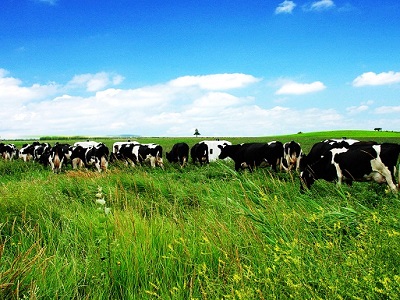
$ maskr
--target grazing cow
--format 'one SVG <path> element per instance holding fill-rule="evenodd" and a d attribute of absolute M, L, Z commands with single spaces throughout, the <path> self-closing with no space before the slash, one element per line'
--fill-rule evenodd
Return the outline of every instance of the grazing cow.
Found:
<path fill-rule="evenodd" d="M 0 157 L 1 157 L 6 160 L 12 160 L 18 157 L 19 152 L 17 148 L 14 144 L 8 144 L 0 143 Z"/>
<path fill-rule="evenodd" d="M 208 151 L 208 161 L 210 162 L 215 161 L 218 159 L 220 152 L 221 154 L 221 148 L 220 150 L 219 146 L 230 145 L 232 145 L 232 143 L 228 141 L 224 140 L 220 140 L 219 139 L 215 140 L 205 140 L 200 142 L 200 143 L 204 143 L 207 145 Z"/>
<path fill-rule="evenodd" d="M 308 189 L 317 179 L 323 179 L 327 181 L 336 181 L 339 185 L 344 181 L 350 184 L 354 181 L 368 181 L 373 180 L 379 183 L 386 182 L 391 189 L 395 192 L 398 188 L 394 182 L 396 182 L 395 177 L 397 160 L 400 152 L 400 145 L 389 143 L 378 144 L 374 142 L 358 142 L 346 147 L 340 147 L 332 148 L 324 152 L 321 156 L 305 157 L 305 164 L 302 165 L 300 177 L 302 182 L 301 187 L 303 191 L 305 185 Z"/>
<path fill-rule="evenodd" d="M 283 154 L 283 158 L 281 161 L 281 169 L 284 169 L 289 172 L 294 166 L 296 171 L 298 171 L 299 170 L 301 158 L 303 154 L 302 155 L 302 150 L 300 144 L 294 141 L 289 141 L 291 142 L 286 142 L 283 146 L 284 151 Z"/>
<path fill-rule="evenodd" d="M 188 159 L 189 155 L 189 146 L 187 143 L 181 142 L 183 143 L 178 143 L 174 144 L 170 152 L 166 152 L 166 156 L 167 160 L 171 163 L 179 163 L 182 169 L 184 167 Z"/>
<path fill-rule="evenodd" d="M 122 160 L 131 165 L 134 166 L 137 164 L 149 163 L 153 168 L 157 166 L 164 168 L 163 162 L 162 155 L 163 150 L 161 145 L 152 143 L 148 144 L 140 144 L 136 142 L 125 142 L 127 143 L 118 144 L 114 145 L 113 153 L 114 159 Z"/>
<path fill-rule="evenodd" d="M 130 140 L 126 142 L 116 142 L 114 143 L 112 148 L 112 152 L 110 156 L 110 162 L 117 160 L 124 159 L 120 152 L 120 151 L 122 147 L 126 147 L 128 145 L 135 145 L 140 144 L 136 141 L 130 141 Z"/>
<path fill-rule="evenodd" d="M 35 145 L 33 151 L 33 157 L 34 161 L 35 161 L 39 162 L 41 158 L 42 155 L 49 152 L 51 148 L 51 145 L 48 143 L 43 143 L 39 144 L 39 143 Z"/>
<path fill-rule="evenodd" d="M 62 168 L 63 163 L 67 161 L 67 157 L 69 154 L 70 149 L 68 144 L 62 144 L 56 143 L 51 149 L 49 152 L 48 161 L 51 166 L 52 171 L 55 173 L 60 173 Z"/>
<path fill-rule="evenodd" d="M 132 143 L 126 143 L 119 145 L 118 148 L 112 149 L 115 150 L 112 155 L 114 158 L 112 159 L 115 159 L 125 161 L 126 164 L 130 164 L 134 166 L 139 163 L 139 150 L 140 144 Z"/>
<path fill-rule="evenodd" d="M 196 143 L 191 149 L 191 157 L 194 164 L 196 164 L 197 160 L 200 164 L 201 167 L 203 164 L 207 164 L 209 163 L 208 150 L 208 146 L 207 144 L 203 142 L 198 142 L 200 143 Z"/>
<path fill-rule="evenodd" d="M 19 152 L 19 156 L 22 160 L 26 162 L 32 160 L 34 156 L 34 150 L 36 146 L 40 145 L 40 143 L 35 141 L 31 144 L 24 144 L 20 150 Z"/>
<path fill-rule="evenodd" d="M 242 168 L 248 168 L 251 172 L 256 167 L 266 163 L 271 166 L 274 171 L 277 171 L 277 166 L 280 165 L 281 160 L 283 151 L 283 144 L 280 142 L 274 141 L 269 143 L 247 143 L 234 145 L 230 145 L 220 146 L 221 152 L 218 158 L 223 159 L 229 157 L 233 159 L 235 163 L 235 170 L 237 171 Z"/>
<path fill-rule="evenodd" d="M 151 167 L 155 167 L 158 166 L 162 168 L 164 168 L 162 156 L 163 149 L 161 145 L 152 143 L 148 144 L 140 144 L 138 151 L 138 159 L 140 163 L 146 162 L 150 162 Z"/>
<path fill-rule="evenodd" d="M 366 142 L 361 142 L 357 140 L 351 139 L 330 139 L 315 143 L 312 147 L 309 153 L 306 155 L 303 154 L 300 164 L 300 171 L 302 171 L 305 167 L 308 161 L 310 162 L 314 162 L 318 160 L 328 151 L 335 148 L 348 148 L 352 145 L 355 144 L 364 143 Z M 307 157 L 306 160 L 302 159 L 306 157 Z"/>
<path fill-rule="evenodd" d="M 73 168 L 75 169 L 79 166 L 83 165 L 86 167 L 94 166 L 99 172 L 107 170 L 108 164 L 108 160 L 109 150 L 107 146 L 103 143 L 98 143 L 96 142 L 92 143 L 86 142 L 81 143 L 75 143 L 72 150 L 71 159 Z"/>

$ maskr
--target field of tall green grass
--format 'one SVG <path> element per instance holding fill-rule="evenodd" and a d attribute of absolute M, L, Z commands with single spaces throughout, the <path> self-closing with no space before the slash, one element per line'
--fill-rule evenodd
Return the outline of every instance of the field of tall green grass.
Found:
<path fill-rule="evenodd" d="M 165 170 L 142 166 L 134 168 L 119 164 L 110 164 L 108 172 L 100 173 L 89 170 L 73 170 L 69 167 L 59 175 L 36 163 L 17 161 L 7 162 L 0 160 L 0 299 L 288 299 L 398 299 L 400 294 L 400 196 L 387 191 L 386 186 L 373 183 L 357 183 L 338 187 L 333 183 L 318 181 L 307 193 L 301 194 L 298 174 L 274 173 L 267 168 L 259 168 L 254 173 L 233 171 L 233 162 L 217 160 L 204 168 L 190 164 L 185 168 L 165 163 Z M 293 139 L 300 142 L 307 153 L 314 142 L 327 138 L 344 136 L 366 140 L 400 142 L 400 133 L 370 132 L 325 132 L 276 137 L 228 138 L 232 143 L 279 140 L 285 142 Z M 137 138 L 141 142 L 158 142 L 168 151 L 175 142 L 184 141 L 191 145 L 204 138 Z M 111 146 L 115 139 L 97 139 Z M 15 141 L 18 146 L 24 141 Z"/>

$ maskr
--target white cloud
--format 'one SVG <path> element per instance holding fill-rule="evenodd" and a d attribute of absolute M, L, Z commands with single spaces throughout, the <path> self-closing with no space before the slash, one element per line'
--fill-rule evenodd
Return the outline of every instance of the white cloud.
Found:
<path fill-rule="evenodd" d="M 286 1 L 284 1 L 278 5 L 278 6 L 275 10 L 275 14 L 288 14 L 292 13 L 293 9 L 297 6 L 296 5 L 293 1 L 284 0 Z"/>
<path fill-rule="evenodd" d="M 71 81 L 66 85 L 71 88 L 75 88 L 84 87 L 88 92 L 93 92 L 101 90 L 110 85 L 117 85 L 121 83 L 124 79 L 121 75 L 115 74 L 111 74 L 104 72 L 100 72 L 95 74 L 88 74 L 90 73 L 85 74 L 75 75 Z"/>
<path fill-rule="evenodd" d="M 0 101 L 2 104 L 4 110 L 4 105 L 9 104 L 13 105 L 24 102 L 30 100 L 35 100 L 42 99 L 48 96 L 53 95 L 58 92 L 59 86 L 53 83 L 46 85 L 34 84 L 30 87 L 26 87 L 22 86 L 22 81 L 18 79 L 8 76 L 9 72 L 4 69 L 0 69 Z"/>
<path fill-rule="evenodd" d="M 205 90 L 226 90 L 245 87 L 250 84 L 255 83 L 261 80 L 253 76 L 239 73 L 233 73 L 231 74 L 217 74 L 197 76 L 186 76 L 180 77 L 169 82 L 170 85 L 174 87 L 179 87 L 183 88 L 188 87 L 198 87 Z"/>
<path fill-rule="evenodd" d="M 341 114 L 334 108 L 336 103 L 328 104 L 331 108 L 326 109 L 312 108 L 303 103 L 296 108 L 272 104 L 274 95 L 255 96 L 248 93 L 247 84 L 260 80 L 250 75 L 240 75 L 232 74 L 232 78 L 238 78 L 242 80 L 221 80 L 230 78 L 229 74 L 217 74 L 198 77 L 185 76 L 164 83 L 132 89 L 107 88 L 77 96 L 68 93 L 68 88 L 74 88 L 69 82 L 65 85 L 44 85 L 36 84 L 26 87 L 21 80 L 9 76 L 7 71 L 0 69 L 0 99 L 5 94 L 11 97 L 6 106 L 1 101 L 0 120 L 0 138 L 27 137 L 49 135 L 86 135 L 99 136 L 125 134 L 137 134 L 145 136 L 193 136 L 194 128 L 198 128 L 203 136 L 263 136 L 310 131 L 338 129 L 360 128 L 360 124 L 368 128 L 374 128 L 379 122 L 372 116 L 390 112 L 399 111 L 400 107 L 378 108 L 366 121 L 362 114 L 356 114 L 366 110 L 370 102 L 347 108 L 347 113 Z M 319 82 L 305 84 L 280 80 L 281 93 L 298 94 L 324 89 L 324 85 Z M 397 121 L 396 114 L 385 115 L 381 118 L 385 120 L 385 128 L 395 127 Z M 92 76 L 74 78 L 76 84 L 86 86 L 88 81 Z M 217 80 L 219 84 L 212 84 L 205 80 L 208 76 Z M 265 86 L 265 82 L 255 87 L 257 92 L 261 86 Z M 109 81 L 113 82 L 113 76 L 108 76 Z M 227 91 L 228 87 L 237 89 Z"/>
<path fill-rule="evenodd" d="M 369 108 L 369 106 L 365 105 L 361 105 L 359 106 L 353 106 L 346 108 L 346 111 L 350 114 L 356 114 L 364 112 L 368 110 Z"/>
<path fill-rule="evenodd" d="M 312 93 L 324 90 L 326 87 L 321 81 L 317 81 L 310 83 L 299 83 L 291 81 L 286 83 L 285 83 L 274 93 L 277 95 L 299 95 L 303 94 Z"/>
<path fill-rule="evenodd" d="M 390 85 L 388 84 L 400 83 L 400 72 L 388 71 L 390 72 L 384 72 L 377 74 L 373 72 L 366 72 L 359 76 L 354 79 L 352 84 L 356 87 L 367 86 Z"/>
<path fill-rule="evenodd" d="M 376 107 L 375 112 L 377 114 L 399 114 L 400 112 L 400 106 L 382 106 L 377 108 Z"/>
<path fill-rule="evenodd" d="M 308 11 L 322 11 L 330 9 L 334 7 L 335 7 L 335 3 L 331 0 L 321 0 L 319 1 L 315 1 L 311 3 L 308 3 L 303 6 L 303 10 Z"/>
<path fill-rule="evenodd" d="M 58 1 L 59 0 L 34 0 L 37 2 L 43 3 L 51 5 L 56 5 Z"/>

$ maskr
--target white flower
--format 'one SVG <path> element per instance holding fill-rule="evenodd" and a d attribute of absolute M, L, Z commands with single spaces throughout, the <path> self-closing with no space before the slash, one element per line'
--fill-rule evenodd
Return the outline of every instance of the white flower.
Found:
<path fill-rule="evenodd" d="M 107 207 L 104 208 L 105 215 L 107 215 L 111 212 L 111 208 Z"/>
<path fill-rule="evenodd" d="M 100 198 L 102 199 L 96 199 L 96 203 L 101 205 L 105 205 L 106 201 L 105 202 L 104 198 Z"/>

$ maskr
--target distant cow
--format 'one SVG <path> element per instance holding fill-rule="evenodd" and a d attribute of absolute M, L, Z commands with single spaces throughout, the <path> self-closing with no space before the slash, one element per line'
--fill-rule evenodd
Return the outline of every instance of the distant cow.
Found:
<path fill-rule="evenodd" d="M 0 143 L 0 157 L 1 157 L 6 160 L 12 160 L 18 157 L 19 152 L 17 148 L 14 144 L 8 144 Z"/>
<path fill-rule="evenodd" d="M 203 142 L 199 142 L 192 146 L 191 151 L 190 149 L 192 161 L 195 165 L 197 161 L 200 165 L 207 164 L 209 163 L 208 148 L 207 144 Z"/>
<path fill-rule="evenodd" d="M 189 155 L 189 145 L 183 142 L 182 143 L 178 143 L 174 144 L 170 152 L 166 152 L 166 156 L 167 160 L 171 163 L 179 163 L 181 167 L 184 167 L 188 159 Z"/>
<path fill-rule="evenodd" d="M 327 181 L 337 181 L 338 185 L 344 181 L 351 184 L 354 181 L 364 181 L 373 180 L 379 183 L 386 182 L 393 191 L 398 191 L 398 186 L 393 182 L 396 182 L 395 175 L 397 162 L 400 151 L 400 145 L 389 143 L 378 144 L 373 142 L 359 142 L 346 147 L 339 147 L 328 150 L 318 157 L 314 155 L 311 159 L 307 156 L 303 157 L 304 161 L 302 165 L 300 177 L 302 182 L 301 189 L 305 189 L 303 185 L 308 188 L 318 179 L 323 179 Z"/>
<path fill-rule="evenodd" d="M 247 143 L 234 145 L 230 145 L 220 146 L 221 152 L 218 158 L 223 159 L 229 157 L 233 159 L 235 163 L 235 170 L 237 171 L 242 168 L 248 168 L 251 172 L 256 167 L 266 164 L 270 165 L 273 170 L 277 172 L 277 166 L 279 166 L 281 161 L 283 150 L 283 143 L 276 141 L 268 143 Z"/>
<path fill-rule="evenodd" d="M 95 142 L 92 144 L 88 144 L 86 142 L 82 143 L 75 143 L 72 152 L 71 157 L 72 165 L 75 170 L 79 165 L 83 165 L 86 167 L 94 166 L 99 172 L 107 170 L 108 164 L 109 148 L 103 143 L 99 143 Z"/>
<path fill-rule="evenodd" d="M 294 141 L 290 141 L 283 144 L 283 158 L 281 162 L 281 169 L 285 169 L 287 171 L 291 171 L 292 168 L 295 167 L 295 170 L 298 171 L 300 166 L 300 163 L 302 155 L 302 150 L 300 144 Z"/>

